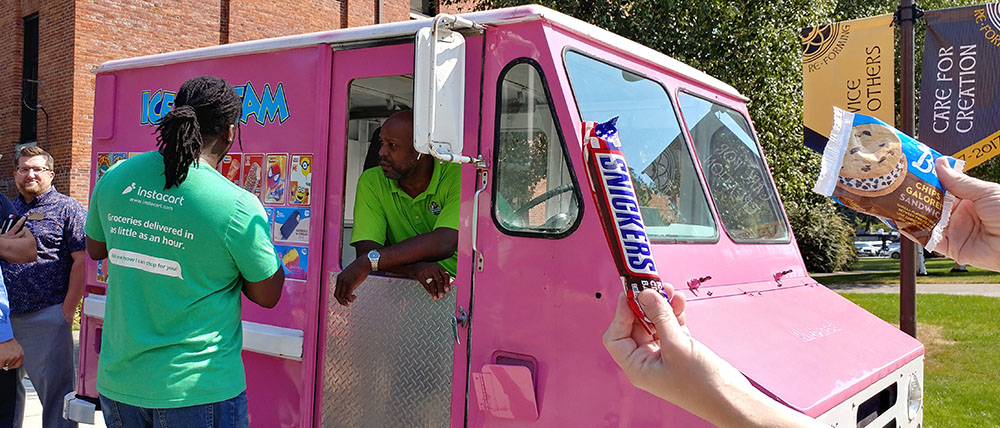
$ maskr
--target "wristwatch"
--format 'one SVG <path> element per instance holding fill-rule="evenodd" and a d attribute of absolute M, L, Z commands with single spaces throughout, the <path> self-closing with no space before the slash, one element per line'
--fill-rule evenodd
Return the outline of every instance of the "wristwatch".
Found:
<path fill-rule="evenodd" d="M 371 264 L 371 269 L 374 273 L 374 271 L 378 271 L 378 267 L 380 256 L 379 250 L 374 249 L 368 252 L 367 257 Z"/>

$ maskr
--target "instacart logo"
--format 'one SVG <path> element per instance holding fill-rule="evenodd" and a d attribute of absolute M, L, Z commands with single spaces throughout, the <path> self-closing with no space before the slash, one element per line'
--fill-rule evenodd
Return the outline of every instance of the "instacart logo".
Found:
<path fill-rule="evenodd" d="M 134 191 L 136 195 L 143 199 L 130 198 L 131 201 L 149 205 L 163 207 L 163 203 L 176 206 L 183 206 L 184 196 L 178 196 L 172 195 L 155 190 L 143 188 L 142 186 L 137 186 L 134 182 L 122 190 L 122 195 L 126 195 L 130 194 Z"/>

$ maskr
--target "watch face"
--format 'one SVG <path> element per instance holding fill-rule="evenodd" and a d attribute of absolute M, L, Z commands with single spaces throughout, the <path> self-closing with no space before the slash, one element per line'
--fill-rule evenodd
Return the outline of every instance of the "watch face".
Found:
<path fill-rule="evenodd" d="M 372 250 L 368 252 L 368 256 L 369 260 L 373 261 L 377 261 L 379 259 L 380 255 L 377 250 Z"/>

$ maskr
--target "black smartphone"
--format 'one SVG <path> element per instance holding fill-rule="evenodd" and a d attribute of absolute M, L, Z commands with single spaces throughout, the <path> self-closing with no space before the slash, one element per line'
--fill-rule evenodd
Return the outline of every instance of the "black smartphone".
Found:
<path fill-rule="evenodd" d="M 282 239 L 287 240 L 294 231 L 300 221 L 300 212 L 297 210 L 292 212 L 288 219 L 283 224 L 280 229 Z"/>
<path fill-rule="evenodd" d="M 3 220 L 0 224 L 0 234 L 6 233 L 23 217 L 15 214 L 9 214 L 7 218 Z M 23 229 L 24 225 L 23 222 L 15 233 L 19 232 Z"/>

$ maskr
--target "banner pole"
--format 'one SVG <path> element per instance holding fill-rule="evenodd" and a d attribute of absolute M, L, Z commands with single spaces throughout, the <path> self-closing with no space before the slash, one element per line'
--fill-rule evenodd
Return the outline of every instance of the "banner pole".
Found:
<path fill-rule="evenodd" d="M 900 27 L 901 66 L 900 87 L 900 106 L 899 129 L 908 135 L 915 136 L 915 99 L 914 78 L 915 74 L 914 59 L 914 32 L 915 10 L 912 0 L 901 0 L 898 14 Z M 917 334 L 916 329 L 916 246 L 914 242 L 901 235 L 900 282 L 900 329 L 915 338 Z"/>

